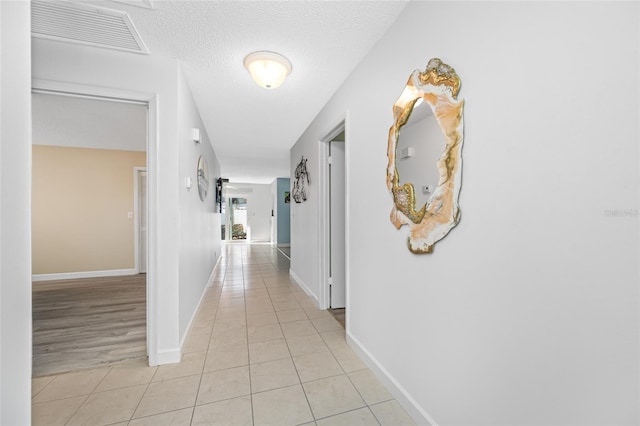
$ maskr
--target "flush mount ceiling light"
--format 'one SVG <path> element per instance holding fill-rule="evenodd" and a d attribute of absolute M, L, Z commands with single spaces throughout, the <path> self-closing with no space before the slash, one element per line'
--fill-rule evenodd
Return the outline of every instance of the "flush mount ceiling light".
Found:
<path fill-rule="evenodd" d="M 274 89 L 280 86 L 292 69 L 292 65 L 288 59 L 278 53 L 265 51 L 254 52 L 245 57 L 244 64 L 255 82 L 260 86 L 267 89 Z"/>

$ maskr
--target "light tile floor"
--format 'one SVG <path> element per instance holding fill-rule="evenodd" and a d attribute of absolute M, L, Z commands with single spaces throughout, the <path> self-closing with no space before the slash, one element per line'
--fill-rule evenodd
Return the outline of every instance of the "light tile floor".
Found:
<path fill-rule="evenodd" d="M 409 425 L 414 423 L 394 398 L 346 343 L 344 328 L 326 311 L 318 310 L 307 296 L 288 275 L 289 260 L 269 245 L 227 244 L 222 264 L 217 269 L 213 286 L 207 289 L 185 344 L 181 363 L 151 368 L 138 362 L 33 379 L 32 420 L 34 425 L 348 425 Z"/>

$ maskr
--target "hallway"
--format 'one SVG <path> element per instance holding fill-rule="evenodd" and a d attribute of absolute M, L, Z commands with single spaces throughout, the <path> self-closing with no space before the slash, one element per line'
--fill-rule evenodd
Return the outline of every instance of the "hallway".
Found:
<path fill-rule="evenodd" d="M 217 270 L 212 287 L 207 289 L 184 346 L 182 363 L 151 368 L 140 363 L 121 364 L 108 367 L 33 379 L 33 424 L 81 424 L 102 425 L 111 424 L 152 425 L 168 424 L 185 425 L 288 425 L 314 424 L 321 425 L 402 425 L 414 423 L 390 394 L 346 343 L 343 328 L 327 311 L 320 311 L 289 276 L 289 260 L 272 246 L 232 243 L 225 246 L 225 254 Z"/>

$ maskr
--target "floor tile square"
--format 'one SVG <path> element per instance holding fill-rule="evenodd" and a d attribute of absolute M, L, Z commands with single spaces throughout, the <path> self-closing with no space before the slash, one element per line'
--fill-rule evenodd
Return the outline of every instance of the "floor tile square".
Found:
<path fill-rule="evenodd" d="M 247 307 L 247 315 L 260 314 L 258 313 L 274 312 L 274 309 L 271 303 L 259 303 L 255 304 L 252 304 L 248 306 Z"/>
<path fill-rule="evenodd" d="M 314 306 L 310 307 L 304 308 L 306 315 L 310 318 L 316 318 L 321 319 L 332 318 L 332 315 L 326 310 L 321 310 Z"/>
<path fill-rule="evenodd" d="M 372 371 L 368 369 L 353 372 L 348 374 L 350 379 L 362 397 L 368 405 L 371 405 L 390 400 L 395 398 L 393 396 L 378 379 Z"/>
<path fill-rule="evenodd" d="M 207 351 L 208 349 L 209 343 L 211 336 L 211 330 L 206 331 L 199 333 L 195 332 L 192 330 L 189 335 L 185 342 L 183 349 L 183 353 L 187 353 Z"/>
<path fill-rule="evenodd" d="M 299 356 L 322 352 L 329 352 L 329 350 L 323 339 L 317 334 L 310 334 L 312 335 L 296 336 L 290 337 L 286 339 L 290 351 L 292 356 Z"/>
<path fill-rule="evenodd" d="M 251 399 L 249 396 L 246 396 L 203 405 L 196 406 L 193 415 L 192 426 L 253 426 Z"/>
<path fill-rule="evenodd" d="M 94 392 L 99 392 L 149 383 L 153 377 L 158 367 L 150 367 L 146 364 L 146 360 L 141 362 L 116 365 L 114 365 L 97 387 Z"/>
<path fill-rule="evenodd" d="M 222 330 L 218 329 L 214 325 L 214 328 L 210 342 L 210 348 L 238 344 L 247 344 L 247 331 L 246 326 Z"/>
<path fill-rule="evenodd" d="M 317 423 L 318 426 L 366 426 L 377 425 L 378 423 L 375 417 L 372 413 L 369 408 L 366 407 L 318 420 Z"/>
<path fill-rule="evenodd" d="M 109 368 L 103 368 L 99 369 L 94 369 L 62 374 L 55 376 L 53 380 L 41 391 L 33 398 L 33 402 L 36 403 L 77 396 L 86 395 L 92 392 L 109 371 Z"/>
<path fill-rule="evenodd" d="M 254 425 L 272 425 L 277 426 L 296 425 L 307 422 L 313 421 L 313 417 L 301 386 L 296 384 L 295 386 L 287 387 L 255 394 L 252 397 L 254 420 Z"/>
<path fill-rule="evenodd" d="M 345 330 L 341 329 L 342 330 L 337 330 L 325 332 L 321 332 L 320 334 L 323 339 L 329 348 L 344 346 L 348 346 L 346 342 Z"/>
<path fill-rule="evenodd" d="M 250 363 L 253 364 L 269 361 L 287 358 L 290 358 L 290 354 L 284 339 L 274 340 L 262 342 L 257 342 L 249 344 L 249 355 Z"/>
<path fill-rule="evenodd" d="M 169 380 L 150 384 L 134 414 L 133 418 L 143 417 L 147 416 L 194 406 L 201 376 L 197 375 L 187 377 Z"/>
<path fill-rule="evenodd" d="M 44 377 L 37 377 L 32 379 L 32 384 L 31 388 L 32 396 L 33 397 L 39 393 L 45 387 L 56 377 L 54 376 L 46 376 Z"/>
<path fill-rule="evenodd" d="M 245 289 L 248 290 L 262 290 L 266 291 L 266 287 L 264 283 L 261 278 L 251 278 L 253 279 L 246 280 L 245 283 Z"/>
<path fill-rule="evenodd" d="M 295 366 L 290 358 L 279 360 L 250 365 L 251 373 L 251 387 L 253 393 L 299 384 L 300 382 Z"/>
<path fill-rule="evenodd" d="M 216 314 L 216 320 L 220 319 L 235 320 L 241 319 L 245 318 L 246 312 L 244 307 L 236 307 L 232 308 L 219 308 Z"/>
<path fill-rule="evenodd" d="M 373 404 L 370 408 L 382 426 L 411 426 L 416 424 L 396 400 L 389 401 L 374 405 Z"/>
<path fill-rule="evenodd" d="M 211 348 L 207 353 L 204 369 L 205 372 L 217 371 L 240 366 L 248 365 L 249 361 L 248 356 L 248 347 L 246 343 Z"/>
<path fill-rule="evenodd" d="M 226 288 L 223 288 L 218 305 L 218 310 L 222 312 L 240 311 L 244 310 L 245 304 L 244 294 L 244 290 L 242 289 L 238 292 L 232 292 L 226 291 Z"/>
<path fill-rule="evenodd" d="M 273 306 L 276 311 L 289 310 L 297 309 L 301 308 L 301 307 L 297 301 L 298 300 L 289 300 L 285 301 L 273 301 Z"/>
<path fill-rule="evenodd" d="M 56 400 L 32 405 L 31 420 L 31 424 L 34 426 L 61 426 L 65 425 L 79 408 L 88 396 L 80 396 L 60 400 Z"/>
<path fill-rule="evenodd" d="M 280 323 L 291 322 L 303 320 L 307 320 L 308 319 L 303 309 L 293 309 L 289 310 L 281 310 L 276 312 L 278 319 Z"/>
<path fill-rule="evenodd" d="M 367 368 L 366 364 L 360 358 L 349 346 L 345 344 L 346 345 L 340 347 L 330 348 L 331 351 L 345 372 L 349 373 L 355 371 L 365 369 Z"/>
<path fill-rule="evenodd" d="M 263 341 L 283 339 L 283 335 L 279 324 L 272 324 L 274 325 L 258 326 L 248 326 L 248 339 L 250 343 Z"/>
<path fill-rule="evenodd" d="M 299 321 L 289 322 L 281 324 L 282 330 L 286 338 L 305 335 L 317 334 L 317 332 L 310 320 L 306 320 Z"/>
<path fill-rule="evenodd" d="M 167 364 L 159 366 L 156 373 L 153 377 L 153 382 L 163 381 L 180 377 L 184 377 L 202 373 L 207 352 L 196 352 L 194 353 L 187 353 L 182 356 L 181 362 L 172 364 Z"/>
<path fill-rule="evenodd" d="M 337 330 L 342 330 L 343 328 L 341 324 L 332 316 L 329 318 L 311 318 L 311 321 L 318 332 L 323 332 Z"/>
<path fill-rule="evenodd" d="M 103 425 L 121 422 L 128 421 L 136 408 L 146 390 L 147 385 L 140 385 L 138 386 L 95 393 L 90 395 L 67 424 L 68 426 L 83 425 Z"/>
<path fill-rule="evenodd" d="M 193 412 L 193 408 L 186 408 L 183 409 L 137 419 L 132 420 L 127 424 L 130 426 L 183 426 L 190 425 Z"/>
<path fill-rule="evenodd" d="M 221 318 L 216 318 L 213 329 L 216 333 L 220 333 L 226 330 L 246 328 L 247 323 L 245 317 L 239 318 L 233 318 L 229 319 Z M 213 337 L 213 331 L 212 334 Z"/>
<path fill-rule="evenodd" d="M 315 418 L 321 418 L 341 413 L 363 407 L 366 405 L 346 375 L 343 375 L 302 384 L 312 409 Z"/>
<path fill-rule="evenodd" d="M 202 374 L 196 405 L 199 405 L 251 394 L 249 372 L 249 368 L 246 366 Z"/>
<path fill-rule="evenodd" d="M 247 320 L 248 326 L 260 326 L 273 325 L 278 324 L 278 319 L 275 312 L 271 311 L 266 311 L 268 312 L 250 313 L 247 314 Z"/>
<path fill-rule="evenodd" d="M 344 372 L 331 353 L 327 351 L 328 352 L 323 352 L 300 356 L 293 358 L 296 368 L 303 383 L 315 380 L 344 374 Z"/>

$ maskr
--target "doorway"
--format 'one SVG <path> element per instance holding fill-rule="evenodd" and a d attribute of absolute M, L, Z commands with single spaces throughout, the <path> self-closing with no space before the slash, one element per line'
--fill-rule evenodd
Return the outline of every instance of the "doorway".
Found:
<path fill-rule="evenodd" d="M 347 287 L 347 271 L 348 263 L 347 259 L 346 190 L 346 140 L 345 121 L 342 120 L 328 132 L 326 137 L 320 141 L 320 154 L 323 166 L 320 171 L 321 215 L 321 236 L 320 240 L 321 266 L 321 281 L 322 285 L 319 300 L 320 307 L 328 310 L 344 325 L 348 306 Z"/>
<path fill-rule="evenodd" d="M 39 88 L 33 88 L 33 133 L 34 151 L 32 217 L 34 283 L 33 288 L 33 344 L 34 376 L 77 370 L 141 357 L 145 359 L 149 353 L 147 307 L 148 285 L 144 274 L 147 270 L 147 165 L 146 154 L 149 143 L 149 102 Z M 65 309 L 60 309 L 60 303 L 65 303 Z"/>
<path fill-rule="evenodd" d="M 345 151 L 344 132 L 328 143 L 329 159 L 328 163 L 329 171 L 328 175 L 329 203 L 329 298 L 331 309 L 343 309 L 346 305 L 346 291 L 345 286 L 346 276 L 345 271 L 346 267 L 345 262 Z"/>
<path fill-rule="evenodd" d="M 229 197 L 229 213 L 228 217 L 229 221 L 229 229 L 231 233 L 230 238 L 233 241 L 247 240 L 248 225 L 247 208 L 247 198 L 239 197 Z"/>
<path fill-rule="evenodd" d="M 245 241 L 250 239 L 248 221 L 248 198 L 243 196 L 229 195 L 223 199 L 221 212 L 222 239 L 226 241 Z"/>

